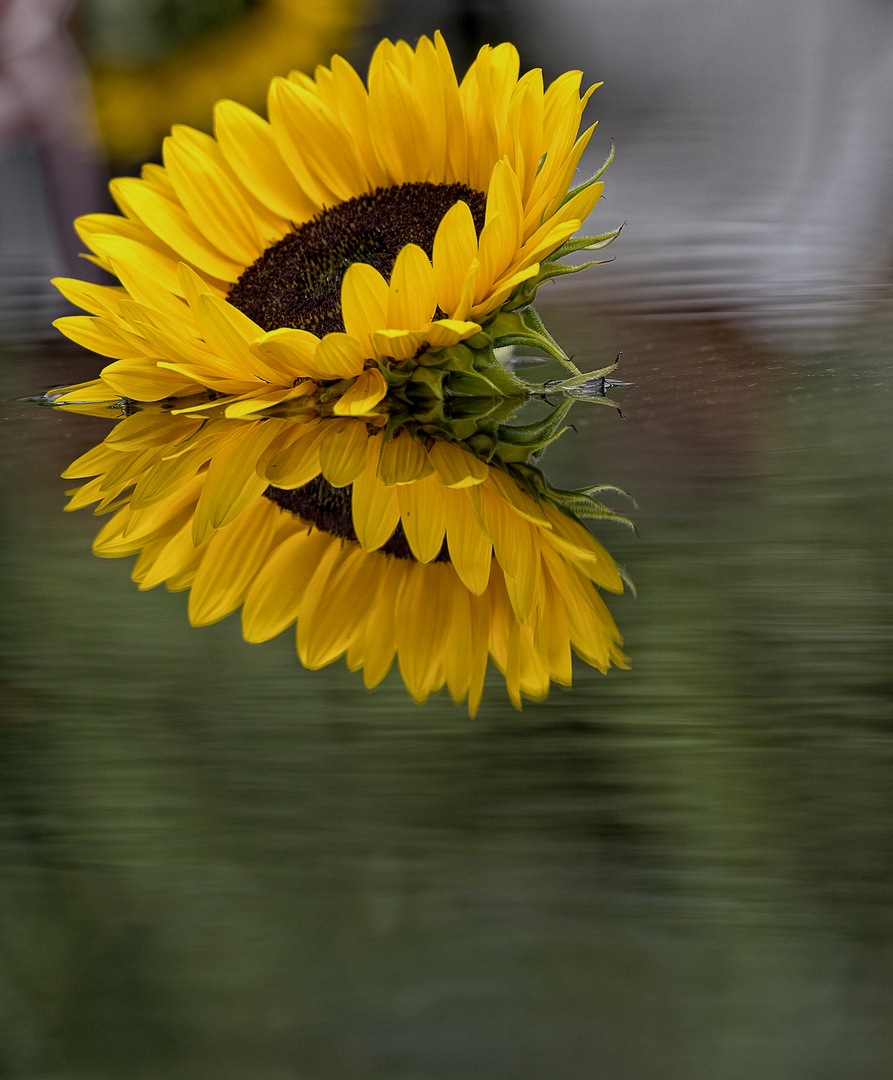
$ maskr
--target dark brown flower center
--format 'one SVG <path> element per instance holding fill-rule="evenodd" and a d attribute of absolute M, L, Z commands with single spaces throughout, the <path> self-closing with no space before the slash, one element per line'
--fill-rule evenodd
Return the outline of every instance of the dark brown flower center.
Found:
<path fill-rule="evenodd" d="M 327 482 L 321 475 L 307 484 L 295 489 L 281 489 L 270 485 L 263 494 L 281 508 L 301 517 L 305 521 L 330 534 L 357 543 L 357 536 L 353 526 L 351 510 L 352 484 L 337 489 Z M 381 553 L 405 559 L 415 560 L 402 527 L 399 523 L 389 540 L 378 549 Z M 450 561 L 447 545 L 445 541 L 435 561 Z"/>
<path fill-rule="evenodd" d="M 329 208 L 278 241 L 245 270 L 229 293 L 228 301 L 267 331 L 285 327 L 304 329 L 318 335 L 344 330 L 340 299 L 342 279 L 348 267 L 355 261 L 370 264 L 389 280 L 398 253 L 406 244 L 415 243 L 431 257 L 435 234 L 444 215 L 456 202 L 463 201 L 469 206 L 478 235 L 483 227 L 486 207 L 486 195 L 460 184 L 437 184 L 423 182 L 378 189 Z"/>

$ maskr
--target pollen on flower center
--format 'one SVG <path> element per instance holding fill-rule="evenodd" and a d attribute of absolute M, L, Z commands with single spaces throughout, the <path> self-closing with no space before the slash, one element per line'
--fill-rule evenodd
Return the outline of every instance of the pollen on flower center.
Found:
<path fill-rule="evenodd" d="M 336 488 L 330 484 L 321 475 L 307 484 L 296 489 L 285 489 L 269 486 L 263 494 L 282 509 L 294 514 L 325 532 L 356 543 L 358 539 L 352 523 L 352 485 Z M 399 523 L 391 536 L 377 551 L 399 558 L 416 561 L 402 527 Z M 434 562 L 450 562 L 447 546 L 445 541 Z"/>
<path fill-rule="evenodd" d="M 431 257 L 436 231 L 444 215 L 456 202 L 463 201 L 469 205 L 478 235 L 483 228 L 487 196 L 464 185 L 418 182 L 374 190 L 325 210 L 268 248 L 239 278 L 228 295 L 228 301 L 267 331 L 285 327 L 307 330 L 319 336 L 344 330 L 340 300 L 341 282 L 348 267 L 355 262 L 368 263 L 389 280 L 398 252 L 409 243 L 417 244 Z"/>

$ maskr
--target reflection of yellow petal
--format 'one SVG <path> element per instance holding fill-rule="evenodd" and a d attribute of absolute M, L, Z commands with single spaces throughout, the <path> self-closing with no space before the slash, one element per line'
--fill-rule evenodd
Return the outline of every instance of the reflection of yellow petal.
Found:
<path fill-rule="evenodd" d="M 486 480 L 489 474 L 488 466 L 472 454 L 454 443 L 438 440 L 431 447 L 428 453 L 429 459 L 440 484 L 446 487 L 462 488 L 481 483 Z"/>
<path fill-rule="evenodd" d="M 365 426 L 361 421 L 352 420 L 333 425 L 321 444 L 319 456 L 321 470 L 328 481 L 335 487 L 342 487 L 353 482 L 366 465 L 367 438 Z"/>
<path fill-rule="evenodd" d="M 420 480 L 434 472 L 423 445 L 405 432 L 401 431 L 385 442 L 382 448 L 378 471 L 381 481 L 388 486 L 409 483 Z"/>
<path fill-rule="evenodd" d="M 288 430 L 272 444 L 267 454 L 259 460 L 258 470 L 270 484 L 284 488 L 294 488 L 302 486 L 317 476 L 320 471 L 320 446 L 328 431 L 324 424 L 306 426 L 296 426 Z"/>
<path fill-rule="evenodd" d="M 261 642 L 276 636 L 294 622 L 312 575 L 309 569 L 318 565 L 324 553 L 331 545 L 328 535 L 308 528 L 291 534 L 273 549 L 248 589 L 242 613 L 243 635 L 248 642 Z"/>
<path fill-rule="evenodd" d="M 382 546 L 391 536 L 399 523 L 400 510 L 394 487 L 385 485 L 377 476 L 380 438 L 368 440 L 366 468 L 355 480 L 352 495 L 352 521 L 359 543 L 369 551 Z"/>
<path fill-rule="evenodd" d="M 353 386 L 340 397 L 334 407 L 334 414 L 345 416 L 362 416 L 368 414 L 385 396 L 387 392 L 387 383 L 380 371 L 376 368 L 370 368 L 357 378 Z"/>
<path fill-rule="evenodd" d="M 71 494 L 71 509 L 93 503 L 116 511 L 97 537 L 93 550 L 103 557 L 138 556 L 133 576 L 142 588 L 192 589 L 188 611 L 193 624 L 209 624 L 241 606 L 245 638 L 261 642 L 296 622 L 296 646 L 303 664 L 316 669 L 346 653 L 348 666 L 373 687 L 385 674 L 396 655 L 408 690 L 419 703 L 446 685 L 455 702 L 467 699 L 471 714 L 479 707 L 488 656 L 503 674 L 510 699 L 519 707 L 523 699 L 542 699 L 553 681 L 567 684 L 571 677 L 571 648 L 593 667 L 626 666 L 617 628 L 591 578 L 610 578 L 610 559 L 581 525 L 545 502 L 536 510 L 556 520 L 532 521 L 523 492 L 510 501 L 510 473 L 466 487 L 445 487 L 430 460 L 454 458 L 446 472 L 462 477 L 464 450 L 454 447 L 444 456 L 403 432 L 389 441 L 357 419 L 329 419 L 301 425 L 283 420 L 237 421 L 214 417 L 204 421 L 155 409 L 124 418 L 107 441 L 82 456 L 68 469 L 69 475 L 96 476 Z M 266 491 L 267 475 L 287 471 L 296 488 L 317 475 L 322 464 L 330 483 L 347 484 L 354 475 L 352 494 L 315 484 L 293 498 Z M 430 470 L 422 478 L 408 479 L 422 462 Z M 377 472 L 383 467 L 389 479 L 403 481 L 387 486 Z M 359 543 L 351 539 L 349 509 Z M 400 442 L 413 443 L 421 457 Z"/>
<path fill-rule="evenodd" d="M 388 672 L 396 654 L 396 605 L 394 600 L 399 594 L 407 564 L 406 560 L 380 557 L 373 565 L 380 578 L 380 587 L 375 601 L 371 604 L 360 635 L 353 639 L 348 649 L 348 664 L 351 670 L 363 669 L 364 684 L 368 689 L 377 686 Z"/>
<path fill-rule="evenodd" d="M 196 511 L 193 536 L 197 547 L 207 538 L 212 530 L 222 528 L 232 523 L 266 488 L 267 480 L 257 474 L 257 461 L 265 449 L 281 431 L 284 421 L 266 420 L 257 422 L 233 422 L 243 424 L 244 428 L 238 437 L 212 458 L 203 490 Z"/>
<path fill-rule="evenodd" d="M 481 596 L 486 589 L 489 579 L 492 555 L 492 546 L 489 536 L 481 530 L 472 510 L 470 501 L 464 491 L 458 491 L 447 505 L 446 534 L 451 561 L 461 581 L 474 595 Z"/>
<path fill-rule="evenodd" d="M 505 585 L 516 617 L 519 622 L 528 622 L 539 594 L 540 579 L 539 556 L 532 529 L 527 522 L 520 520 L 488 489 L 484 488 L 482 492 L 487 530 L 493 542 L 494 555 L 505 575 Z"/>
<path fill-rule="evenodd" d="M 432 476 L 419 482 L 397 486 L 396 490 L 400 509 L 401 523 L 412 553 L 420 563 L 430 563 L 438 556 L 444 541 L 446 525 L 445 506 L 443 491 Z"/>
<path fill-rule="evenodd" d="M 189 598 L 189 618 L 192 625 L 206 625 L 217 621 L 228 614 L 241 603 L 248 588 L 266 559 L 273 536 L 278 511 L 274 504 L 266 500 L 255 500 L 253 505 L 227 528 L 217 531 L 212 536 L 203 555 Z"/>

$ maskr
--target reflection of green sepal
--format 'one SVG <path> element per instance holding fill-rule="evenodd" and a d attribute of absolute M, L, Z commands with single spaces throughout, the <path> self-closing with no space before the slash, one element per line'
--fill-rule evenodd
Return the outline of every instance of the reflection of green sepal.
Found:
<path fill-rule="evenodd" d="M 626 526 L 637 532 L 635 525 L 629 517 L 613 509 L 594 497 L 595 492 L 613 492 L 629 498 L 628 493 L 613 485 L 599 485 L 594 487 L 567 491 L 550 487 L 548 493 L 549 499 L 566 512 L 575 517 L 612 521 Z"/>
<path fill-rule="evenodd" d="M 491 436 L 482 432 L 478 432 L 465 440 L 466 445 L 475 455 L 483 460 L 488 461 L 491 459 L 496 449 L 496 442 Z"/>
<path fill-rule="evenodd" d="M 563 422 L 574 402 L 568 399 L 559 404 L 546 418 L 527 425 L 499 425 L 498 436 L 501 443 L 525 447 L 528 454 L 541 452 L 548 445 L 560 437 L 567 428 Z"/>
<path fill-rule="evenodd" d="M 525 463 L 533 451 L 529 448 L 523 445 L 514 445 L 500 440 L 495 447 L 495 456 L 499 458 L 506 463 Z"/>
<path fill-rule="evenodd" d="M 438 400 L 442 401 L 444 397 L 443 382 L 448 373 L 441 368 L 423 367 L 417 367 L 413 371 L 409 381 L 413 390 L 423 390 L 427 396 L 432 396 Z"/>

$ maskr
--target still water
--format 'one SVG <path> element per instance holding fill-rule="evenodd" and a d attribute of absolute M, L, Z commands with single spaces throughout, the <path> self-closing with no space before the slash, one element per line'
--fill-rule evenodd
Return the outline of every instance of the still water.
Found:
<path fill-rule="evenodd" d="M 209 1077 L 293 1080 L 654 1080 L 882 1080 L 893 1075 L 893 429 L 893 318 L 871 311 L 810 349 L 772 345 L 716 319 L 602 316 L 587 305 L 553 303 L 543 312 L 552 331 L 586 370 L 606 364 L 622 349 L 622 413 L 583 403 L 545 462 L 551 481 L 567 488 L 603 480 L 632 493 L 639 536 L 610 525 L 595 531 L 636 582 L 639 597 L 608 598 L 634 666 L 602 676 L 579 664 L 574 686 L 516 714 L 494 672 L 476 720 L 441 696 L 416 708 L 394 672 L 371 694 L 339 663 L 316 673 L 299 668 L 291 633 L 260 647 L 242 642 L 237 616 L 198 631 L 187 625 L 186 594 L 139 593 L 129 578 L 131 560 L 96 560 L 89 551 L 98 523 L 87 510 L 65 515 L 62 468 L 105 435 L 105 422 L 17 403 L 17 397 L 94 374 L 94 358 L 59 343 L 8 347 L 3 356 L 3 720 L 0 732 L 0 1077 L 52 1080 Z"/>

